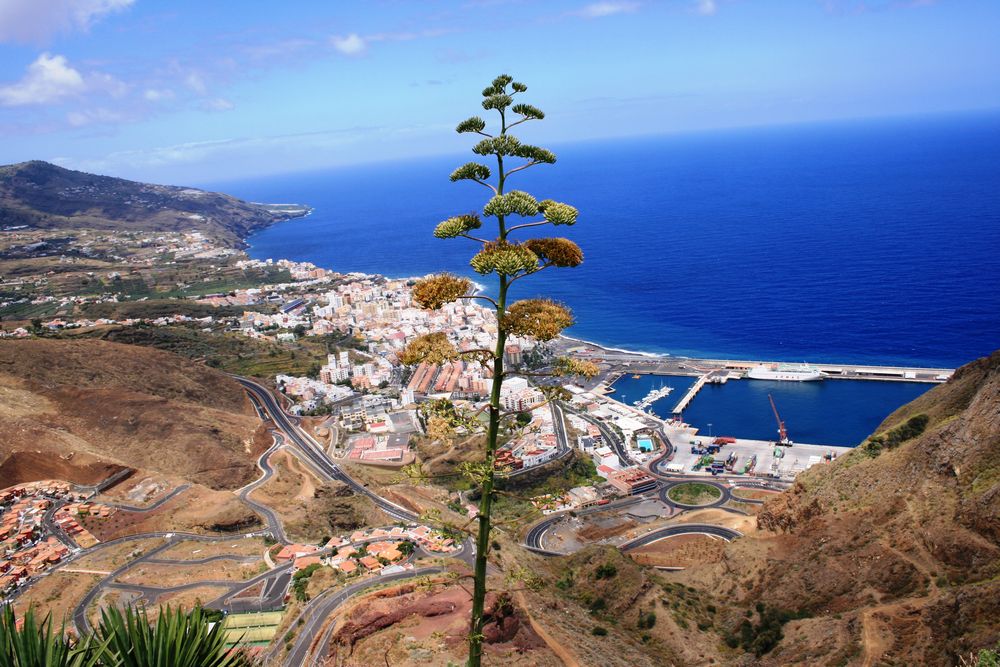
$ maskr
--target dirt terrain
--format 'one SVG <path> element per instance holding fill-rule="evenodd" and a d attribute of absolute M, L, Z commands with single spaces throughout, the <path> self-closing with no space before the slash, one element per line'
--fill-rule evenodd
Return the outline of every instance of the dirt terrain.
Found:
<path fill-rule="evenodd" d="M 280 451 L 269 457 L 275 473 L 266 483 L 251 493 L 251 499 L 274 508 L 281 516 L 286 532 L 290 539 L 312 543 L 369 525 L 383 525 L 389 520 L 366 497 L 356 494 L 344 484 L 339 482 L 322 482 L 296 457 L 284 451 Z"/>
<path fill-rule="evenodd" d="M 630 556 L 638 563 L 651 566 L 682 567 L 720 560 L 725 549 L 725 542 L 717 538 L 705 535 L 680 535 L 675 537 L 661 540 L 629 552 Z"/>
<path fill-rule="evenodd" d="M 5 434 L 0 446 L 0 486 L 42 478 L 65 479 L 81 483 L 92 483 L 123 466 L 176 476 L 216 489 L 238 488 L 257 476 L 250 452 L 259 422 L 239 385 L 223 374 L 166 352 L 99 341 L 24 340 L 5 341 L 0 347 L 0 432 Z"/>
<path fill-rule="evenodd" d="M 893 442 L 891 434 L 916 416 L 927 415 L 927 426 L 921 433 L 882 447 L 863 445 L 831 465 L 807 471 L 789 492 L 767 502 L 755 520 L 759 529 L 728 545 L 721 561 L 693 566 L 673 579 L 720 592 L 743 604 L 762 604 L 806 617 L 786 623 L 781 643 L 760 658 L 761 665 L 890 664 L 953 665 L 974 650 L 1000 642 L 1000 459 L 1000 353 L 961 368 L 952 379 L 891 415 L 878 430 L 877 442 Z"/>
<path fill-rule="evenodd" d="M 386 589 L 362 598 L 342 613 L 332 636 L 328 658 L 329 664 L 366 666 L 379 663 L 417 665 L 460 664 L 465 657 L 470 601 L 468 593 L 458 586 L 442 584 L 420 589 L 410 583 Z M 490 613 L 484 633 L 486 643 L 484 663 L 518 666 L 556 667 L 563 664 L 532 628 L 522 611 L 509 601 L 501 600 L 493 596 L 486 602 Z"/>

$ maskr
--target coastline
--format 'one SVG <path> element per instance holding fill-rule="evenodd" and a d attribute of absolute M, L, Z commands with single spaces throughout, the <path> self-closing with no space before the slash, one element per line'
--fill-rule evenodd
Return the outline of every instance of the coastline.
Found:
<path fill-rule="evenodd" d="M 578 344 L 596 348 L 606 352 L 619 353 L 623 354 L 641 356 L 653 360 L 670 358 L 675 359 L 687 357 L 677 357 L 668 353 L 655 353 L 609 346 L 592 341 L 562 334 L 558 338 Z"/>
<path fill-rule="evenodd" d="M 778 363 L 807 363 L 811 365 L 856 367 L 876 367 L 918 369 L 934 368 L 951 372 L 954 367 L 901 364 L 890 361 L 873 364 L 872 360 L 856 361 L 810 361 L 806 359 L 776 359 L 765 360 L 748 353 L 722 354 L 677 354 L 670 352 L 656 352 L 619 347 L 565 334 L 560 334 L 555 340 L 568 348 L 582 346 L 594 348 L 604 354 L 635 357 L 637 361 L 662 362 L 673 361 L 755 363 L 761 364 Z M 384 273 L 371 273 L 360 271 L 348 271 L 345 273 L 389 280 L 413 281 L 431 274 L 415 275 L 392 275 Z M 489 291 L 487 286 L 466 275 L 475 287 L 471 295 L 488 295 Z M 310 216 L 317 209 L 307 205 L 297 205 L 307 209 L 306 213 L 273 223 L 289 222 Z M 264 257 L 252 258 L 248 252 L 254 248 L 247 237 L 244 241 L 244 251 L 250 259 L 264 259 Z M 327 267 L 320 267 L 339 273 L 343 271 Z M 286 258 L 271 258 L 277 260 L 299 261 Z"/>

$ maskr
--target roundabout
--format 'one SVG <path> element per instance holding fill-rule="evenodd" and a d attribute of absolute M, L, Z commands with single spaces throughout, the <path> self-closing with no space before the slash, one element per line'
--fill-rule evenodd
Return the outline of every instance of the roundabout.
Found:
<path fill-rule="evenodd" d="M 691 508 L 711 507 L 724 499 L 723 489 L 716 485 L 697 481 L 693 481 L 672 485 L 666 491 L 666 499 L 672 502 L 676 507 Z"/>

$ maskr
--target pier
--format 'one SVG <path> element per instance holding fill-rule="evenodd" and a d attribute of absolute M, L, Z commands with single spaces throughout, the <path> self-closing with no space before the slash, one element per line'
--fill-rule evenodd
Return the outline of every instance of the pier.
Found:
<path fill-rule="evenodd" d="M 689 404 L 708 381 L 710 377 L 714 373 L 710 372 L 703 375 L 696 381 L 675 406 L 672 412 L 676 416 L 680 416 L 683 411 Z"/>
<path fill-rule="evenodd" d="M 634 406 L 640 410 L 645 410 L 658 400 L 667 396 L 673 391 L 672 387 L 667 386 L 652 390 L 642 400 L 634 402 Z"/>

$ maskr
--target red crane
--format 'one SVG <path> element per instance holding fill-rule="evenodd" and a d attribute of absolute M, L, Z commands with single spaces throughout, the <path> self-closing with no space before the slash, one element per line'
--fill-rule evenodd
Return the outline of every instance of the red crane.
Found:
<path fill-rule="evenodd" d="M 791 441 L 788 439 L 787 432 L 784 421 L 780 417 L 775 403 L 771 394 L 768 394 L 770 404 L 778 425 L 779 440 L 779 444 L 784 445 L 790 445 Z"/>

